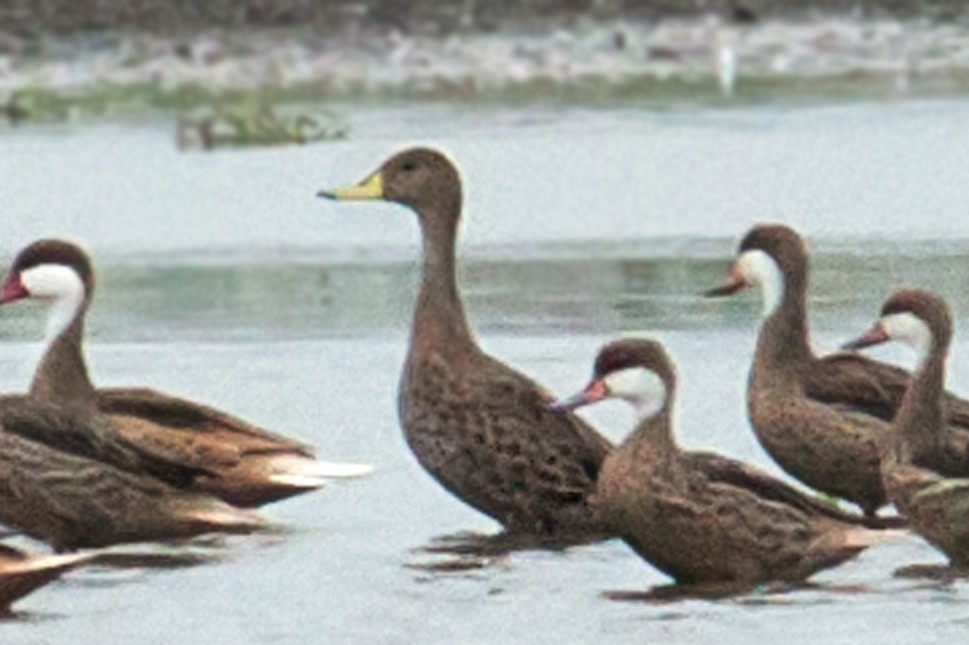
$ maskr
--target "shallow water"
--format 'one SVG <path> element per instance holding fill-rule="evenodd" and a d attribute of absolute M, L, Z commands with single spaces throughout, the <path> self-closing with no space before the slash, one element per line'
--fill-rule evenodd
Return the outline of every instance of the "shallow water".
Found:
<path fill-rule="evenodd" d="M 753 294 L 727 302 L 706 302 L 696 295 L 722 278 L 735 240 L 752 222 L 780 217 L 811 235 L 815 254 L 811 306 L 815 345 L 824 352 L 871 323 L 886 292 L 902 284 L 930 285 L 950 297 L 965 329 L 966 299 L 969 103 L 949 102 L 817 109 L 658 113 L 564 111 L 358 110 L 355 142 L 309 148 L 178 155 L 166 123 L 127 124 L 105 129 L 23 131 L 2 138 L 1 176 L 8 251 L 40 235 L 69 235 L 85 241 L 97 253 L 101 281 L 89 328 L 91 369 L 101 384 L 146 384 L 203 400 L 315 444 L 326 459 L 374 462 L 373 476 L 273 506 L 266 511 L 284 530 L 267 536 L 209 541 L 189 547 L 215 560 L 183 569 L 89 567 L 22 601 L 14 619 L 0 624 L 0 640 L 18 643 L 206 643 L 401 642 L 752 642 L 944 641 L 961 637 L 969 616 L 966 585 L 893 579 L 895 568 L 943 559 L 918 539 L 901 539 L 871 549 L 854 562 L 816 576 L 817 588 L 783 594 L 657 605 L 607 600 L 602 592 L 645 589 L 665 579 L 616 541 L 558 552 L 520 552 L 467 572 L 437 573 L 411 567 L 429 558 L 413 551 L 439 535 L 495 529 L 494 523 L 457 502 L 423 473 L 404 445 L 395 417 L 395 394 L 416 280 L 415 226 L 410 215 L 391 205 L 318 203 L 316 189 L 362 178 L 388 153 L 412 141 L 440 143 L 459 161 L 470 186 L 461 278 L 469 313 L 485 347 L 564 395 L 584 383 L 597 346 L 621 332 L 647 331 L 665 341 L 682 374 L 678 435 L 685 446 L 714 448 L 773 469 L 744 420 L 743 389 L 760 306 Z M 0 321 L 0 390 L 24 389 L 42 325 L 37 307 L 6 308 Z M 622 406 L 609 404 L 587 414 L 613 440 L 627 432 L 632 417 Z M 951 386 L 969 392 L 969 344 L 959 340 L 953 350 Z M 909 365 L 912 357 L 897 348 L 876 354 Z"/>

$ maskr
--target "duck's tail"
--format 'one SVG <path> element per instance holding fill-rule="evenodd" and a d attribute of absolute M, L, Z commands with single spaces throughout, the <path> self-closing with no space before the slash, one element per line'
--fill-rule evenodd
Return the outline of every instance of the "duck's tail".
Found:
<path fill-rule="evenodd" d="M 0 546 L 0 612 L 8 610 L 11 603 L 56 579 L 66 572 L 88 561 L 95 556 L 96 552 L 54 555 L 32 556 L 6 546 Z"/>
<path fill-rule="evenodd" d="M 323 487 L 330 479 L 340 479 L 361 477 L 373 471 L 373 466 L 366 464 L 360 464 L 325 462 L 301 456 L 291 455 L 282 455 L 273 459 L 270 464 L 271 471 L 270 480 L 277 484 L 309 489 Z"/>
<path fill-rule="evenodd" d="M 861 550 L 881 543 L 893 541 L 901 539 L 911 534 L 905 529 L 887 529 L 875 530 L 863 527 L 855 527 L 847 530 L 844 535 L 844 548 Z"/>
<path fill-rule="evenodd" d="M 250 533 L 267 529 L 270 525 L 261 515 L 254 511 L 234 507 L 219 500 L 211 499 L 206 503 L 194 506 L 183 512 L 182 517 L 186 520 L 202 526 L 204 532 L 245 533 Z"/>

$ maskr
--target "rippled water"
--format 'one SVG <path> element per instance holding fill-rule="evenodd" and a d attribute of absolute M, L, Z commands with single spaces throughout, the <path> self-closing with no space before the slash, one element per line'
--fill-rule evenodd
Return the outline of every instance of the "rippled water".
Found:
<path fill-rule="evenodd" d="M 824 351 L 871 323 L 886 292 L 902 283 L 932 286 L 950 298 L 966 328 L 969 104 L 952 102 L 788 111 L 644 113 L 554 111 L 360 110 L 355 141 L 327 147 L 177 155 L 167 125 L 154 123 L 81 131 L 23 131 L 0 138 L 6 250 L 42 235 L 69 235 L 85 241 L 97 254 L 101 280 L 89 330 L 89 353 L 95 377 L 102 384 L 147 384 L 209 402 L 316 444 L 327 459 L 369 461 L 379 468 L 373 476 L 276 505 L 266 511 L 284 530 L 268 536 L 211 540 L 186 547 L 213 560 L 187 568 L 87 568 L 24 600 L 15 618 L 0 624 L 0 640 L 17 644 L 204 642 L 208 643 L 401 642 L 763 642 L 952 641 L 962 637 L 969 614 L 965 585 L 893 579 L 896 567 L 943 560 L 915 537 L 883 544 L 841 568 L 816 576 L 816 589 L 715 602 L 689 601 L 660 605 L 607 600 L 604 591 L 645 589 L 665 579 L 617 541 L 555 553 L 519 552 L 471 572 L 435 573 L 411 566 L 428 560 L 415 550 L 439 535 L 496 529 L 492 522 L 452 499 L 421 470 L 405 447 L 395 419 L 395 394 L 416 280 L 415 226 L 409 213 L 389 205 L 318 203 L 315 190 L 365 176 L 387 153 L 416 140 L 445 146 L 460 163 L 469 184 L 461 279 L 470 315 L 485 347 L 563 394 L 584 383 L 597 345 L 621 332 L 647 331 L 665 340 L 682 373 L 678 436 L 689 447 L 710 447 L 774 469 L 745 424 L 742 393 L 760 307 L 755 296 L 707 303 L 696 295 L 722 278 L 736 237 L 755 221 L 782 217 L 810 235 L 815 252 L 811 307 L 815 346 Z M 0 390 L 24 388 L 42 325 L 37 308 L 24 305 L 0 311 Z M 621 438 L 633 420 L 623 406 L 609 404 L 588 414 L 611 439 Z M 960 340 L 953 349 L 951 386 L 969 392 L 969 345 Z M 905 351 L 886 349 L 877 355 L 910 364 Z"/>

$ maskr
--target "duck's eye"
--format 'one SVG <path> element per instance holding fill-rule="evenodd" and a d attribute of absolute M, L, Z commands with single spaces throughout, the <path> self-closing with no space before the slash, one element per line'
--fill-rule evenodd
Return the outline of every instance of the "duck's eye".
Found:
<path fill-rule="evenodd" d="M 407 172 L 413 172 L 417 167 L 416 163 L 412 161 L 405 161 L 401 167 L 402 171 Z"/>

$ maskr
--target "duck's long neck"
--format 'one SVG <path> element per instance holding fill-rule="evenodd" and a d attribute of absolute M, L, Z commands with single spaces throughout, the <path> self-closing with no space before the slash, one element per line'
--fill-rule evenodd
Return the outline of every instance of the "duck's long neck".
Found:
<path fill-rule="evenodd" d="M 471 349 L 475 347 L 466 319 L 456 280 L 456 241 L 460 198 L 442 207 L 452 210 L 443 215 L 425 210 L 420 216 L 423 244 L 423 262 L 421 284 L 415 309 L 412 332 L 412 350 L 427 343 L 447 348 L 449 354 Z"/>
<path fill-rule="evenodd" d="M 812 355 L 809 343 L 806 310 L 807 288 L 807 274 L 806 270 L 791 272 L 784 276 L 781 292 L 765 292 L 765 317 L 758 339 L 756 354 L 755 375 L 767 379 L 776 384 L 783 381 L 783 376 L 795 377 L 802 365 L 811 359 Z"/>
<path fill-rule="evenodd" d="M 678 450 L 672 431 L 671 407 L 668 401 L 666 406 L 658 412 L 649 416 L 641 418 L 636 428 L 624 441 L 621 449 L 629 454 L 639 463 L 649 463 L 654 464 L 656 468 L 665 469 L 671 476 L 679 471 Z"/>
<path fill-rule="evenodd" d="M 58 324 L 56 312 L 52 316 L 48 332 L 47 347 L 35 373 L 30 390 L 30 396 L 35 399 L 56 405 L 73 415 L 84 420 L 89 420 L 96 410 L 96 392 L 89 376 L 83 352 L 84 321 L 87 303 L 80 303 L 66 325 Z"/>
<path fill-rule="evenodd" d="M 909 463 L 934 454 L 938 444 L 942 439 L 942 430 L 945 423 L 944 398 L 945 365 L 948 348 L 947 343 L 937 343 L 933 341 L 932 345 L 909 384 L 893 423 L 894 435 L 891 445 L 894 458 L 901 463 Z"/>

